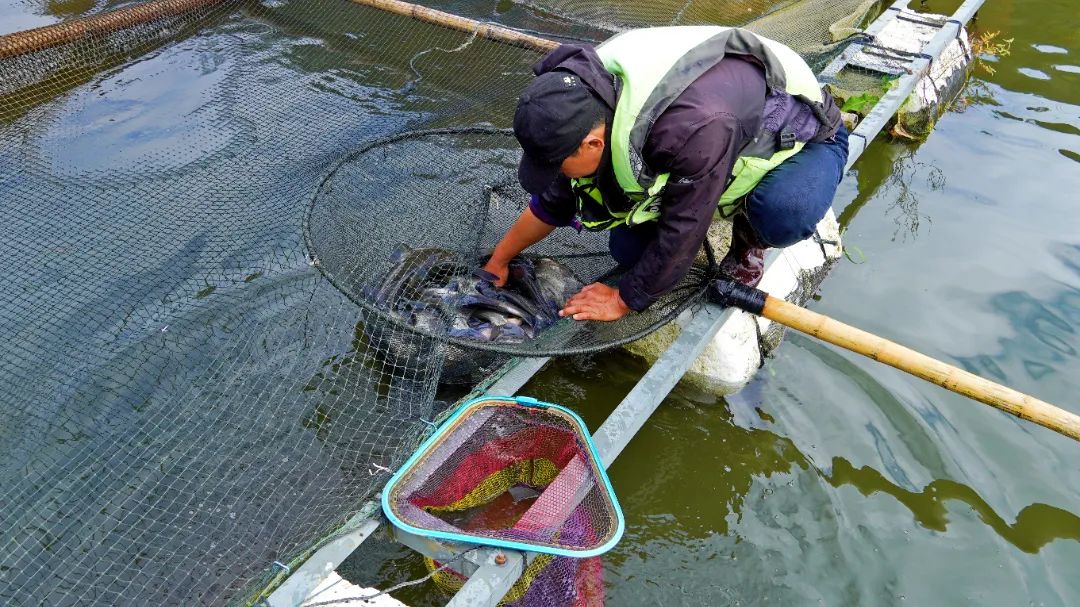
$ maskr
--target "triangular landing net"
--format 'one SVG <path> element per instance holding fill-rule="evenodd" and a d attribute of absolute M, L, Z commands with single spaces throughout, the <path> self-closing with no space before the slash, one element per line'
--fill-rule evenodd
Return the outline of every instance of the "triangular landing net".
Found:
<path fill-rule="evenodd" d="M 598 556 L 613 547 L 622 536 L 625 524 L 622 511 L 583 421 L 568 408 L 523 397 L 484 397 L 467 402 L 430 437 L 393 477 L 383 493 L 383 509 L 394 525 L 414 534 L 441 539 L 575 557 Z"/>

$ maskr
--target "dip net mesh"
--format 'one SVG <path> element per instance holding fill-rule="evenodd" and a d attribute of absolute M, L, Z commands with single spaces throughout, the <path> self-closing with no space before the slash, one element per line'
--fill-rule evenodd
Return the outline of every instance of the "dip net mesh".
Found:
<path fill-rule="evenodd" d="M 436 532 L 456 541 L 470 541 L 569 556 L 590 556 L 612 547 L 622 533 L 622 515 L 581 421 L 559 408 L 526 404 L 497 397 L 469 403 L 439 430 L 386 488 L 384 506 L 399 522 L 422 533 Z"/>
<path fill-rule="evenodd" d="M 339 0 L 165 0 L 116 8 L 106 1 L 49 29 L 0 37 L 0 370 L 0 602 L 7 605 L 252 604 L 315 548 L 365 515 L 371 499 L 413 450 L 444 407 L 437 398 L 442 370 L 464 347 L 439 331 L 414 327 L 369 296 L 398 246 L 440 248 L 472 264 L 525 204 L 512 175 L 517 153 L 507 132 L 517 92 L 529 81 L 538 54 Z M 449 2 L 434 8 L 566 39 L 601 40 L 615 27 L 720 18 L 694 7 L 661 16 L 653 3 L 637 3 L 640 20 L 623 19 L 628 3 L 529 4 Z M 614 345 L 648 331 L 696 301 L 701 274 L 692 274 L 680 289 L 645 316 L 603 326 L 557 324 L 539 339 L 499 351 L 526 354 L 589 351 Z M 559 233 L 535 253 L 557 258 L 584 282 L 603 277 L 612 270 L 602 237 Z M 588 22 L 593 14 L 619 15 L 619 20 Z M 763 4 L 760 13 L 778 14 L 783 7 Z"/>

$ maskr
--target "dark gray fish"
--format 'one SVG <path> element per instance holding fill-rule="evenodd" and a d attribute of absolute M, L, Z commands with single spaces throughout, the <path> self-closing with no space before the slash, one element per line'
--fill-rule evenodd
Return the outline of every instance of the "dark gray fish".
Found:
<path fill-rule="evenodd" d="M 392 266 L 378 285 L 366 293 L 374 303 L 385 307 L 408 324 L 427 334 L 446 333 L 449 337 L 489 343 L 519 343 L 536 337 L 537 333 L 559 321 L 558 312 L 569 297 L 579 290 L 583 284 L 566 268 L 551 258 L 515 258 L 510 265 L 510 276 L 506 287 L 494 287 L 490 276 L 461 261 L 459 255 L 440 249 L 411 249 L 401 245 L 391 257 Z"/>
<path fill-rule="evenodd" d="M 511 275 L 506 288 L 497 288 L 492 283 L 493 277 L 476 269 L 481 260 L 471 264 L 462 262 L 460 256 L 449 251 L 429 248 L 415 249 L 402 245 L 391 255 L 391 264 L 382 280 L 361 292 L 373 303 L 382 307 L 409 326 L 426 335 L 446 335 L 453 339 L 492 344 L 519 344 L 536 338 L 540 332 L 559 321 L 558 312 L 569 298 L 583 286 L 570 271 L 555 260 L 547 258 L 517 258 L 510 263 Z M 450 343 L 446 349 L 440 383 L 473 385 L 499 364 L 503 356 L 493 352 L 480 352 Z M 403 338 L 408 330 L 388 327 L 380 329 L 376 325 L 367 333 L 372 346 L 385 353 L 388 364 L 406 366 L 430 354 L 423 340 Z"/>
<path fill-rule="evenodd" d="M 522 258 L 516 258 L 510 263 L 507 285 L 501 291 L 500 295 L 526 310 L 539 322 L 529 323 L 535 325 L 540 324 L 548 325 L 553 313 L 557 316 L 557 310 L 552 311 L 542 298 L 534 267 L 531 260 Z"/>
<path fill-rule="evenodd" d="M 467 265 L 462 264 L 458 256 L 444 249 L 430 248 L 413 249 L 404 245 L 399 245 L 391 254 L 389 270 L 384 278 L 376 285 L 369 285 L 360 291 L 373 304 L 396 309 L 403 300 L 416 299 L 421 290 L 432 284 L 469 269 Z"/>
<path fill-rule="evenodd" d="M 538 319 L 532 314 L 520 307 L 505 298 L 477 293 L 464 293 L 448 302 L 460 308 L 487 310 L 508 316 L 520 318 L 526 324 L 535 326 Z"/>
<path fill-rule="evenodd" d="M 554 308 L 556 313 L 564 307 L 567 300 L 582 289 L 584 285 L 567 267 L 550 258 L 539 258 L 534 262 L 536 279 L 538 283 L 542 301 Z"/>
<path fill-rule="evenodd" d="M 516 258 L 510 262 L 507 286 L 518 291 L 522 296 L 535 303 L 539 312 L 546 312 L 550 315 L 552 306 L 547 302 L 538 278 L 534 262 L 527 258 Z"/>

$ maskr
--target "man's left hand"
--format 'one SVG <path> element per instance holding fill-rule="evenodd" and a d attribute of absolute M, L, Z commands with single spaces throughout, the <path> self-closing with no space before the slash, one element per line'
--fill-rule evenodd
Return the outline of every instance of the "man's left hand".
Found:
<path fill-rule="evenodd" d="M 580 291 L 569 299 L 565 307 L 560 312 L 560 316 L 571 316 L 576 320 L 590 320 L 609 321 L 616 320 L 626 315 L 630 310 L 621 297 L 617 288 L 613 288 L 600 283 L 594 283 L 586 286 Z"/>

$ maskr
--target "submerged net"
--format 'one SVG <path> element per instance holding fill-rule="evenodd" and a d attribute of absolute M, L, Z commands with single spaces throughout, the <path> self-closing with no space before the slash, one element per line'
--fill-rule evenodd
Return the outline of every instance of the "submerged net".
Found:
<path fill-rule="evenodd" d="M 443 363 L 463 351 L 443 332 L 419 329 L 367 297 L 399 245 L 440 248 L 472 264 L 525 204 L 512 176 L 517 151 L 504 131 L 463 127 L 482 123 L 505 127 L 537 54 L 338 0 L 166 0 L 98 16 L 55 34 L 0 38 L 0 321 L 0 600 L 9 605 L 247 604 L 358 513 L 416 446 L 441 407 L 436 399 Z M 536 340 L 498 351 L 537 354 L 596 350 L 644 333 L 695 301 L 701 275 L 692 275 L 681 289 L 649 314 L 610 325 L 557 324 Z M 597 38 L 597 28 L 519 3 L 443 4 L 435 8 L 571 38 Z M 536 253 L 558 258 L 585 282 L 611 271 L 602 237 L 580 237 L 571 231 L 546 242 Z"/>

